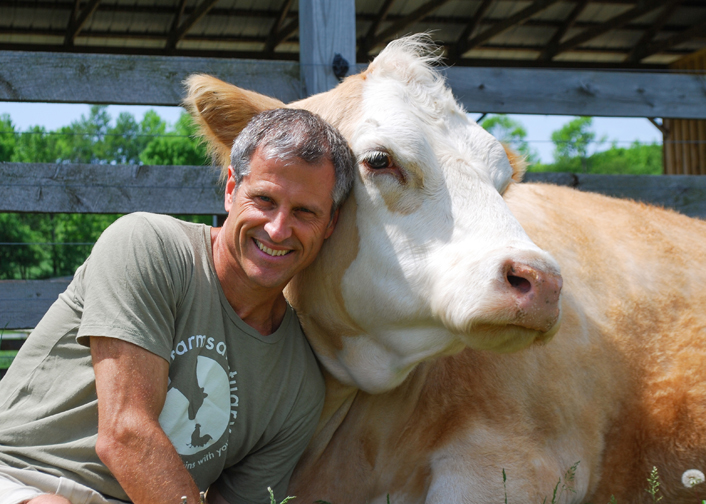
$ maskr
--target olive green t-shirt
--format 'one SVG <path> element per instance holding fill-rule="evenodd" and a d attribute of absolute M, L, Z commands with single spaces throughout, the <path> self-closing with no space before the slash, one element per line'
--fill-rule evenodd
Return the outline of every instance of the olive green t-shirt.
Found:
<path fill-rule="evenodd" d="M 129 500 L 124 491 L 96 454 L 97 402 L 89 345 L 89 336 L 105 336 L 132 342 L 170 362 L 168 393 L 159 421 L 200 489 L 205 491 L 212 483 L 231 504 L 268 502 L 268 485 L 283 499 L 292 470 L 313 433 L 323 404 L 324 385 L 320 371 L 293 310 L 289 306 L 281 326 L 272 334 L 264 337 L 239 318 L 225 297 L 212 263 L 210 228 L 164 216 L 139 213 L 122 217 L 105 231 L 65 292 L 59 297 L 25 343 L 0 386 L 0 464 L 33 469 L 72 479 L 116 499 Z"/>

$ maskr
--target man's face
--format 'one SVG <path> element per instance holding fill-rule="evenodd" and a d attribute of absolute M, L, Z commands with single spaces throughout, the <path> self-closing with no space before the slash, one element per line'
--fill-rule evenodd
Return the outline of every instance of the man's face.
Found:
<path fill-rule="evenodd" d="M 231 168 L 226 189 L 225 207 L 229 214 L 222 231 L 226 233 L 227 247 L 235 262 L 234 267 L 244 281 L 255 287 L 282 289 L 293 276 L 311 263 L 318 253 L 324 241 L 333 231 L 337 215 L 332 220 L 331 211 L 333 203 L 331 195 L 335 182 L 334 168 L 329 160 L 311 166 L 298 158 L 293 160 L 265 159 L 258 148 L 253 155 L 250 164 L 250 171 L 237 187 Z"/>

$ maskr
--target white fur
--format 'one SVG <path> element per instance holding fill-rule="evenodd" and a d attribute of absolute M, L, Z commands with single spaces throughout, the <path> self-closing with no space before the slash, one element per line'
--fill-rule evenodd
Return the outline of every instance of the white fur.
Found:
<path fill-rule="evenodd" d="M 376 59 L 367 73 L 361 106 L 362 120 L 354 126 L 350 143 L 360 162 L 361 178 L 354 188 L 361 250 L 344 275 L 342 288 L 346 310 L 365 332 L 356 338 L 345 338 L 343 347 L 334 358 L 324 357 L 323 362 L 337 379 L 370 392 L 382 392 L 400 384 L 418 361 L 462 350 L 463 345 L 509 351 L 529 345 L 537 335 L 507 330 L 500 339 L 474 332 L 474 323 L 504 322 L 511 307 L 498 291 L 504 282 L 503 263 L 519 258 L 553 272 L 560 271 L 555 261 L 531 242 L 500 196 L 511 180 L 512 169 L 501 144 L 466 115 L 431 64 L 435 57 L 423 53 L 424 39 L 412 37 L 391 43 Z M 367 169 L 363 162 L 369 154 L 380 151 L 391 153 L 405 180 Z"/>

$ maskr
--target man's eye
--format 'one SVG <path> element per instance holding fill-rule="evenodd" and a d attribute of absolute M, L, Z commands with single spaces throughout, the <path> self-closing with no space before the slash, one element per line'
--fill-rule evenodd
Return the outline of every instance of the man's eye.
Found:
<path fill-rule="evenodd" d="M 258 196 L 258 199 L 263 202 L 270 203 L 272 202 L 271 198 L 270 198 L 266 196 Z"/>
<path fill-rule="evenodd" d="M 392 167 L 392 161 L 391 157 L 388 153 L 382 152 L 375 152 L 370 155 L 364 160 L 365 164 L 370 168 L 376 170 L 388 168 Z"/>

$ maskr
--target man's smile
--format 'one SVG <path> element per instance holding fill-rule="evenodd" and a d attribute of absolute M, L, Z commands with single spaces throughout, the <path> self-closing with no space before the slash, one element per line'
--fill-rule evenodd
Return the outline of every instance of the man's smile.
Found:
<path fill-rule="evenodd" d="M 259 249 L 265 253 L 269 255 L 274 257 L 283 256 L 294 251 L 292 250 L 275 250 L 271 249 L 263 244 L 257 239 L 253 238 L 254 241 Z"/>

